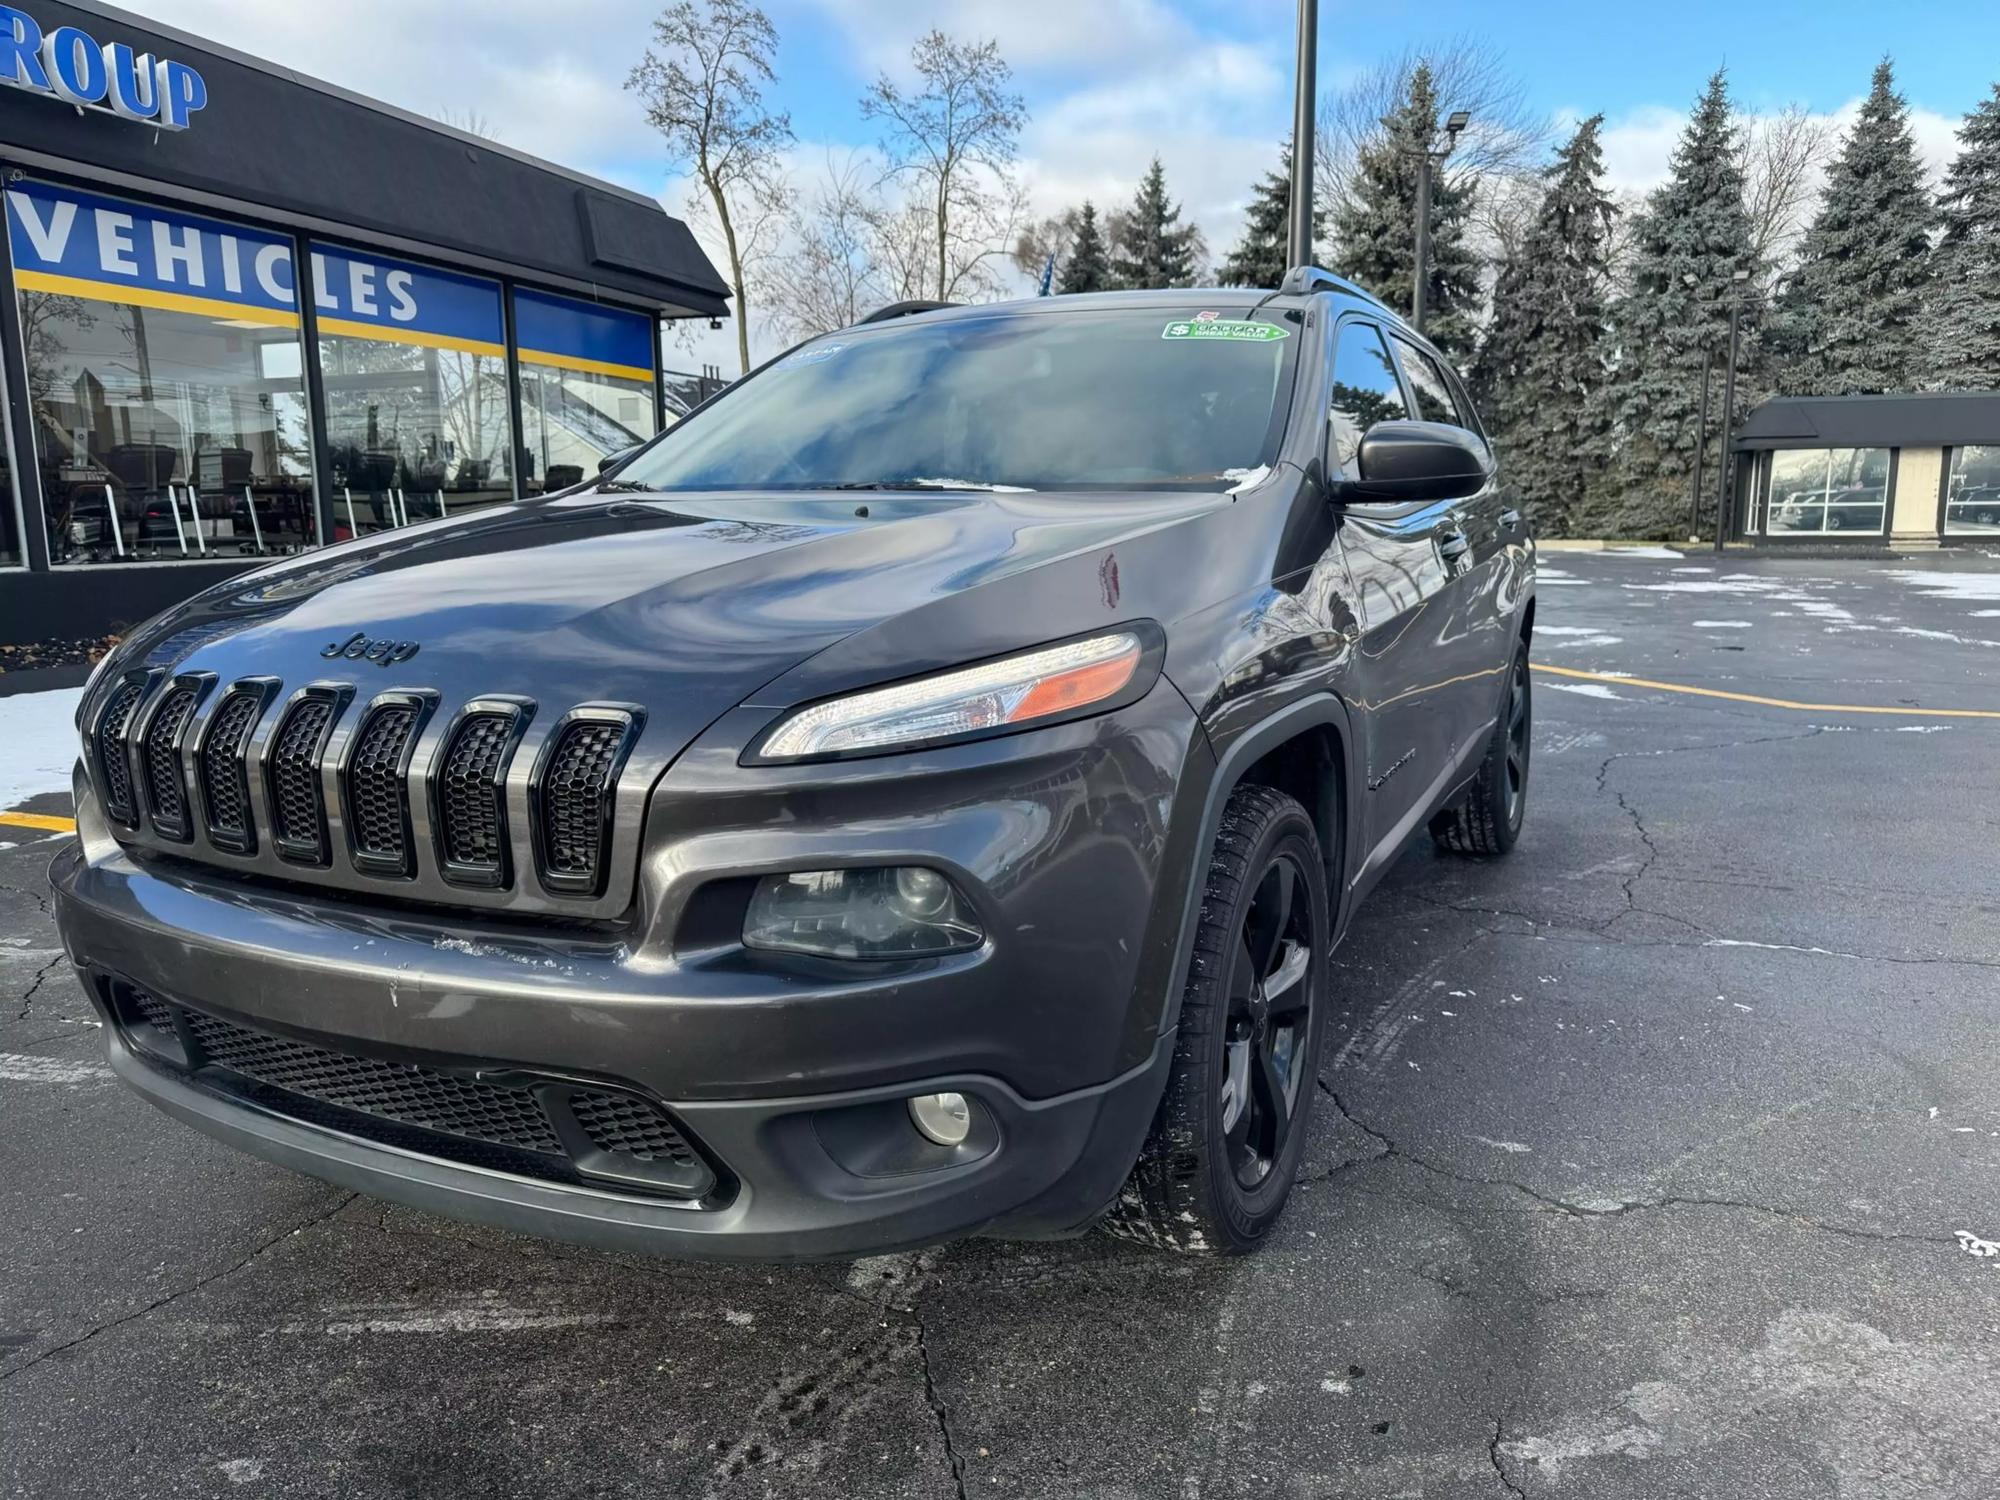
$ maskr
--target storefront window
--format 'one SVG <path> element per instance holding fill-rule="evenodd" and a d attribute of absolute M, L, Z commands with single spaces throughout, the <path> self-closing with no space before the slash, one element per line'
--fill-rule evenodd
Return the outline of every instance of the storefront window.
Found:
<path fill-rule="evenodd" d="M 11 431 L 0 431 L 0 568 L 19 566 L 23 562 L 18 491 L 14 472 Z M 8 407 L 6 362 L 0 362 L 0 423 L 5 423 Z"/>
<path fill-rule="evenodd" d="M 540 493 L 562 489 L 594 476 L 602 462 L 655 435 L 658 430 L 655 388 L 655 322 L 650 316 L 523 289 L 515 293 L 514 310 L 526 444 L 523 492 Z"/>
<path fill-rule="evenodd" d="M 1880 533 L 1884 528 L 1891 450 L 1877 449 L 1778 450 L 1769 454 L 1765 468 L 1764 501 L 1766 534 L 1813 534 L 1844 531 Z"/>
<path fill-rule="evenodd" d="M 24 362 L 53 563 L 60 565 L 286 553 L 316 542 L 308 416 L 289 240 L 226 224 L 31 181 L 7 189 L 7 212 L 24 338 Z"/>
<path fill-rule="evenodd" d="M 511 440 L 500 288 L 496 283 L 316 243 L 311 258 L 333 491 L 331 498 L 336 537 L 362 535 L 513 498 Z"/>
<path fill-rule="evenodd" d="M 2000 535 L 2000 445 L 1975 445 L 1952 449 L 1947 479 L 1944 529 L 1947 534 Z"/>

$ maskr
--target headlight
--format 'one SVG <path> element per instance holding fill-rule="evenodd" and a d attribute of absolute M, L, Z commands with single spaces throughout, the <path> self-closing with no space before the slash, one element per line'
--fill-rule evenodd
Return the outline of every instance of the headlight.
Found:
<path fill-rule="evenodd" d="M 904 749 L 1019 727 L 1069 714 L 1115 698 L 1131 686 L 1146 650 L 1139 630 L 1124 630 L 1029 652 L 884 688 L 866 691 L 801 709 L 784 720 L 761 744 L 759 760 L 793 760 Z"/>
<path fill-rule="evenodd" d="M 984 937 L 963 897 L 947 877 L 930 868 L 911 866 L 869 869 L 812 871 L 763 878 L 754 892 L 744 923 L 743 942 L 749 948 L 850 959 L 931 956 L 975 948 Z"/>

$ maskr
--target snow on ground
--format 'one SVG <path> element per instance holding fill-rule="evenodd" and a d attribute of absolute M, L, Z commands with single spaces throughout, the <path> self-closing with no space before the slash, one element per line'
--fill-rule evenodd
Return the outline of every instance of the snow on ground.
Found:
<path fill-rule="evenodd" d="M 20 694 L 0 699 L 0 810 L 11 808 L 38 794 L 68 790 L 78 750 L 73 718 L 83 690 L 79 688 Z"/>
<path fill-rule="evenodd" d="M 1911 589 L 1936 597 L 1983 601 L 2000 601 L 2000 573 L 1937 572 L 1900 570 L 1889 575 Z"/>

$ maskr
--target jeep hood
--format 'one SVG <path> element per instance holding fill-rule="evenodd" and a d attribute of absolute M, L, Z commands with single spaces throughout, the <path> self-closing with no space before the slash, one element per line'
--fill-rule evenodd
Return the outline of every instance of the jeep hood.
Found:
<path fill-rule="evenodd" d="M 584 701 L 634 702 L 677 744 L 781 677 L 798 697 L 811 693 L 813 677 L 793 670 L 833 645 L 899 620 L 893 653 L 864 649 L 845 654 L 855 671 L 894 676 L 1055 637 L 1146 611 L 1121 598 L 1118 546 L 1228 506 L 1222 495 L 937 493 L 578 495 L 410 527 L 257 570 L 209 590 L 137 633 L 115 664 L 213 672 L 222 680 L 273 675 L 290 687 L 325 679 L 353 682 L 364 696 L 385 688 L 435 688 L 448 703 L 487 693 L 524 693 L 555 712 Z M 339 655 L 356 636 L 385 647 L 371 660 Z"/>

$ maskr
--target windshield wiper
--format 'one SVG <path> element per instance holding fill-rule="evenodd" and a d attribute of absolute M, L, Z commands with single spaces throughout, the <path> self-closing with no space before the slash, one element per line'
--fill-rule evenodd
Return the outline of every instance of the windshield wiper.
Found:
<path fill-rule="evenodd" d="M 817 489 L 840 491 L 918 491 L 963 490 L 988 492 L 1023 493 L 1032 492 L 1029 487 L 977 481 L 935 478 L 909 478 L 911 479 L 851 481 L 812 486 Z"/>
<path fill-rule="evenodd" d="M 637 481 L 620 479 L 611 479 L 599 482 L 594 488 L 600 492 L 651 492 L 654 487 Z"/>

